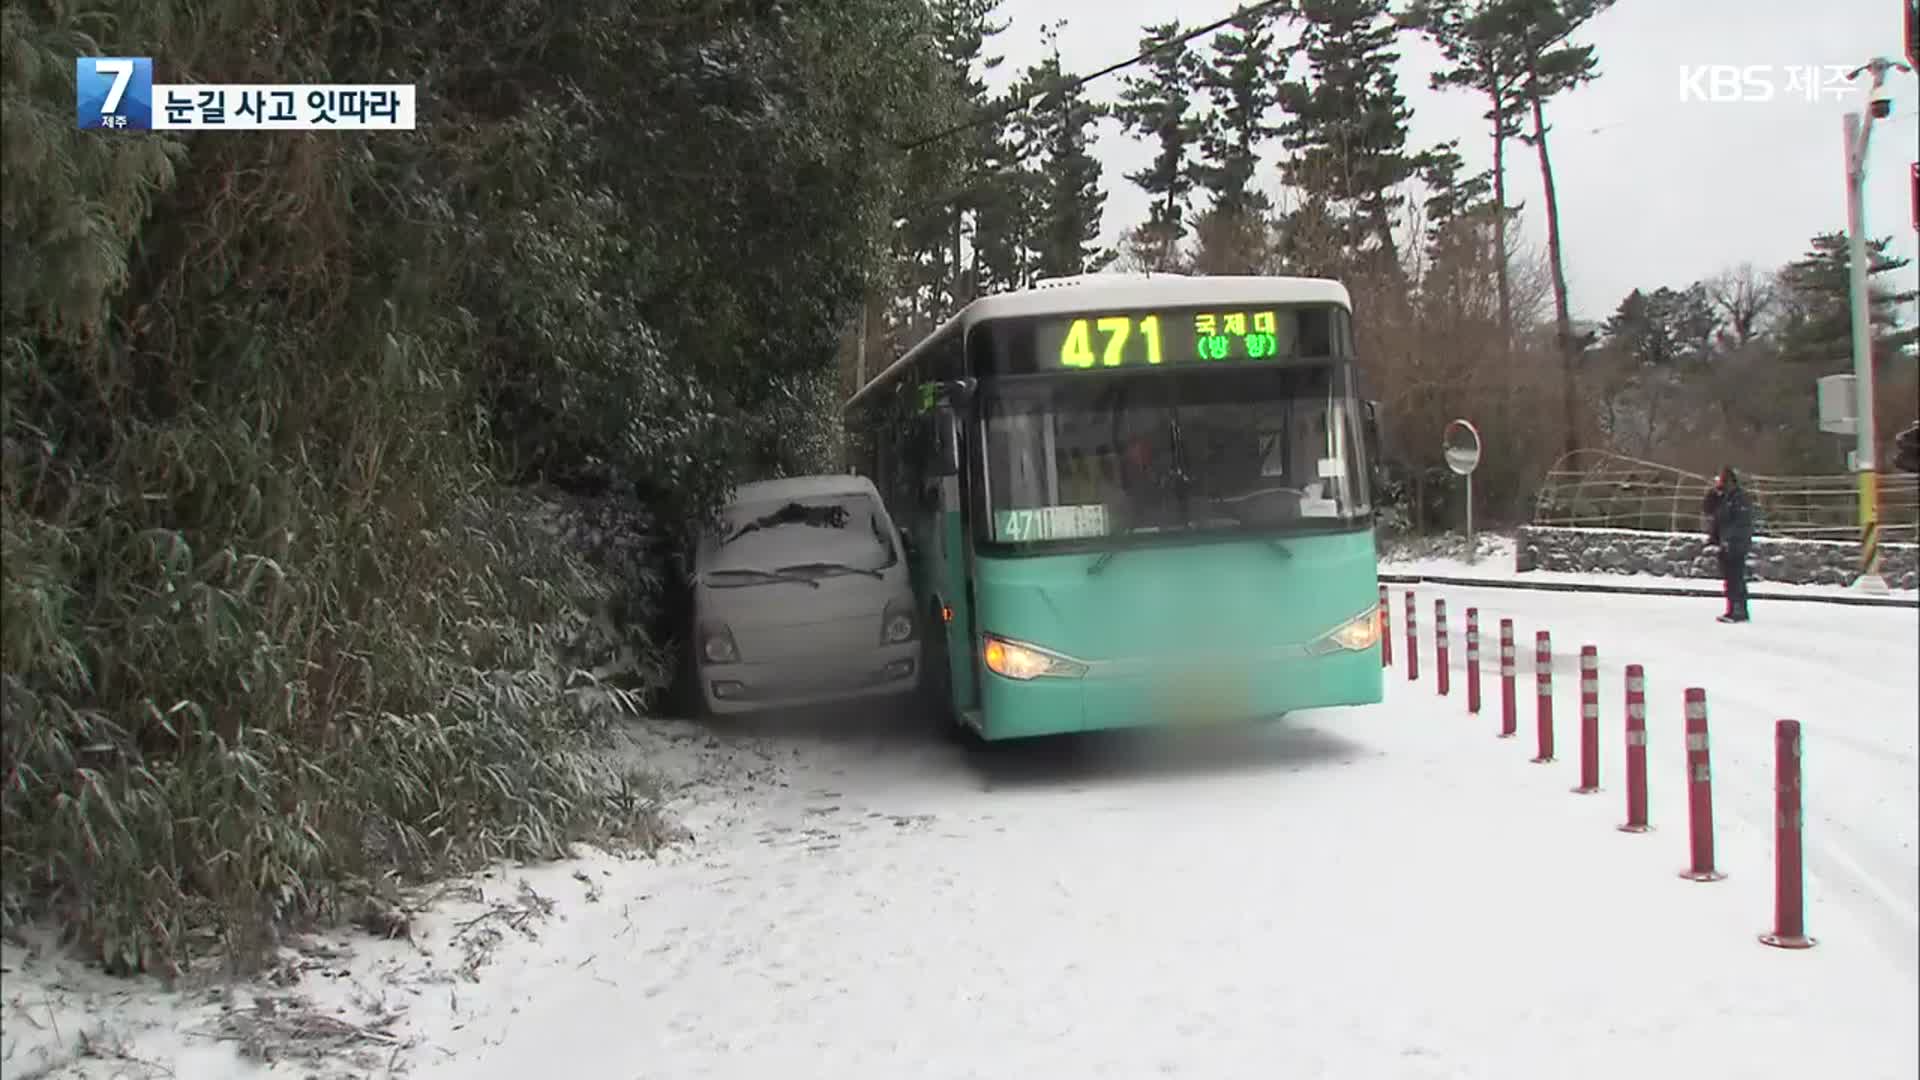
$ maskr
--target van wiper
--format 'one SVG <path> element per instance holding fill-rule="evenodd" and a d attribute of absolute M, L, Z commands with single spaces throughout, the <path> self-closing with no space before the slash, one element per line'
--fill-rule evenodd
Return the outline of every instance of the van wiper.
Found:
<path fill-rule="evenodd" d="M 839 562 L 811 562 L 780 567 L 781 572 L 814 570 L 825 571 L 834 571 L 865 574 L 876 579 L 884 579 L 883 572 L 877 569 L 855 566 Z"/>
<path fill-rule="evenodd" d="M 755 568 L 728 568 L 706 572 L 700 577 L 707 581 L 723 575 L 734 575 L 751 576 L 778 581 L 806 584 L 816 589 L 820 588 L 820 582 L 815 578 L 807 575 Z"/>

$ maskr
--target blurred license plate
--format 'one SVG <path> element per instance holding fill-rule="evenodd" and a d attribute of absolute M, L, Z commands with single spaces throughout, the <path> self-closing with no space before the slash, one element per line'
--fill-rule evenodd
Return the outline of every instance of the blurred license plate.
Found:
<path fill-rule="evenodd" d="M 1167 681 L 1161 689 L 1160 711 L 1167 721 L 1185 724 L 1222 722 L 1240 718 L 1248 709 L 1248 685 L 1244 673 L 1234 669 L 1197 668 L 1181 672 Z"/>

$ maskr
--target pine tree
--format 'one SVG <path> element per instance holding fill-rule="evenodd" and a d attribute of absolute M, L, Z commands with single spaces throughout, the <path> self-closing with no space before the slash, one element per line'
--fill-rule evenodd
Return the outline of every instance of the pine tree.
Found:
<path fill-rule="evenodd" d="M 1207 58 L 1198 68 L 1198 79 L 1212 106 L 1200 134 L 1201 160 L 1196 177 L 1211 199 L 1200 225 L 1201 261 L 1210 272 L 1245 273 L 1256 271 L 1264 255 L 1259 251 L 1272 201 L 1252 184 L 1260 166 L 1260 145 L 1279 131 L 1269 118 L 1280 102 L 1279 89 L 1294 50 L 1280 45 L 1275 31 L 1280 17 L 1276 8 L 1264 8 L 1242 17 L 1214 35 Z"/>
<path fill-rule="evenodd" d="M 1421 296 L 1429 310 L 1466 314 L 1477 310 L 1485 278 L 1498 276 L 1488 272 L 1497 262 L 1487 236 L 1497 220 L 1490 173 L 1462 175 L 1464 163 L 1453 140 L 1420 154 L 1420 176 L 1428 194 L 1424 204 L 1426 270 L 1420 283 Z"/>
<path fill-rule="evenodd" d="M 1251 185 L 1259 165 L 1259 144 L 1278 132 L 1267 118 L 1279 103 L 1279 82 L 1291 54 L 1278 47 L 1275 31 L 1277 9 L 1268 8 L 1243 17 L 1212 37 L 1209 61 L 1198 69 L 1199 81 L 1214 107 L 1202 130 L 1202 183 L 1213 198 L 1213 208 L 1231 214 L 1257 214 L 1270 208 L 1270 201 Z"/>
<path fill-rule="evenodd" d="M 915 150 L 901 167 L 900 204 L 894 220 L 891 280 L 883 290 L 892 297 L 894 312 L 888 322 L 901 325 L 906 334 L 913 337 L 938 320 L 939 313 L 949 307 L 952 300 L 945 287 L 948 277 L 946 255 L 951 225 L 949 212 L 953 157 L 943 151 Z"/>
<path fill-rule="evenodd" d="M 988 151 L 984 161 L 989 178 L 979 193 L 973 248 L 974 283 L 977 293 L 983 295 L 1025 286 L 1032 274 L 1038 175 L 1028 165 L 1033 152 L 1026 136 L 1026 122 L 1016 114 L 988 127 Z M 1012 102 L 1002 99 L 996 107 L 1001 109 Z"/>
<path fill-rule="evenodd" d="M 1781 315 L 1776 332 L 1784 360 L 1814 368 L 1849 371 L 1852 339 L 1849 244 L 1845 232 L 1832 232 L 1813 237 L 1808 254 L 1782 268 L 1778 279 Z M 1887 254 L 1890 237 L 1868 241 L 1869 322 L 1873 332 L 1873 356 L 1881 365 L 1913 347 L 1917 329 L 1901 326 L 1900 309 L 1920 296 L 1915 290 L 1895 290 L 1874 280 L 1908 267 L 1910 261 Z"/>
<path fill-rule="evenodd" d="M 1049 51 L 1043 60 L 1028 70 L 1025 91 L 1033 103 L 1024 117 L 1025 137 L 1038 152 L 1032 159 L 1035 228 L 1031 244 L 1034 254 L 1033 270 L 1046 277 L 1056 277 L 1095 272 L 1112 262 L 1118 253 L 1101 251 L 1096 242 L 1101 232 L 1106 195 L 1100 186 L 1103 165 L 1090 153 L 1094 126 L 1109 110 L 1087 98 L 1079 87 L 1068 85 L 1057 44 L 1057 26 L 1051 26 L 1043 34 Z"/>
<path fill-rule="evenodd" d="M 1348 216 L 1348 243 L 1357 248 L 1369 234 L 1376 242 L 1382 267 L 1398 269 L 1398 247 L 1394 232 L 1402 202 L 1397 189 L 1417 172 L 1418 159 L 1406 151 L 1407 125 L 1411 112 L 1397 87 L 1393 44 L 1398 28 L 1388 16 L 1388 0 L 1300 0 L 1298 11 L 1304 22 L 1302 43 L 1311 77 L 1286 83 L 1281 94 L 1292 119 L 1281 128 L 1285 144 L 1294 156 L 1288 165 L 1289 183 L 1340 204 Z"/>
<path fill-rule="evenodd" d="M 1450 140 L 1420 155 L 1420 176 L 1428 194 L 1422 206 L 1429 245 L 1445 240 L 1447 234 L 1485 209 L 1485 202 L 1491 192 L 1490 173 L 1461 176 L 1464 161 L 1459 153 L 1457 140 Z"/>
<path fill-rule="evenodd" d="M 1200 74 L 1198 59 L 1187 42 L 1171 43 L 1183 33 L 1179 21 L 1149 27 L 1140 42 L 1141 52 L 1151 52 L 1146 74 L 1127 76 L 1121 97 L 1112 110 L 1124 129 L 1156 142 L 1157 154 L 1149 166 L 1125 176 L 1152 197 L 1147 222 L 1136 230 L 1129 242 L 1150 270 L 1168 270 L 1177 267 L 1179 243 L 1187 236 L 1191 195 L 1197 183 L 1194 153 L 1206 127 L 1194 107 L 1191 90 Z"/>
<path fill-rule="evenodd" d="M 904 166 L 901 215 L 896 219 L 894 296 L 905 337 L 917 337 L 971 298 L 975 283 L 967 272 L 966 249 L 969 231 L 975 231 L 982 204 L 993 196 L 993 129 L 988 126 L 964 130 L 913 150 Z M 1001 58 L 984 55 L 988 41 L 1006 28 L 989 18 L 999 0 L 932 0 L 929 6 L 933 85 L 927 95 L 938 111 L 928 119 L 936 126 L 958 123 L 989 108 L 989 92 L 982 75 L 1000 64 Z"/>
<path fill-rule="evenodd" d="M 1602 329 L 1607 344 L 1630 362 L 1640 367 L 1672 369 L 1683 364 L 1697 364 L 1709 360 L 1719 320 L 1703 283 L 1695 283 L 1680 291 L 1662 285 L 1651 292 L 1635 289 L 1622 300 Z"/>
<path fill-rule="evenodd" d="M 1502 17 L 1523 71 L 1519 90 L 1531 118 L 1530 131 L 1518 137 L 1536 150 L 1541 173 L 1548 230 L 1548 252 L 1556 315 L 1556 340 L 1564 365 L 1563 428 L 1565 453 L 1578 450 L 1577 404 L 1579 395 L 1576 363 L 1583 344 L 1575 335 L 1569 305 L 1556 190 L 1548 147 L 1545 102 L 1599 77 L 1594 46 L 1569 44 L 1569 39 L 1592 18 L 1611 7 L 1615 0 L 1507 0 Z"/>
<path fill-rule="evenodd" d="M 983 75 L 999 67 L 1005 58 L 986 55 L 987 42 L 1007 29 L 1008 22 L 994 23 L 992 16 L 1002 0 L 932 0 L 932 10 L 935 39 L 944 72 L 951 81 L 950 94 L 975 116 L 990 106 L 991 95 Z M 946 291 L 950 307 L 957 308 L 972 298 L 978 281 L 967 282 L 965 251 L 970 222 L 975 220 L 995 181 L 996 133 L 990 124 L 962 131 L 956 138 L 952 158 L 956 183 L 947 210 Z"/>
<path fill-rule="evenodd" d="M 1506 186 L 1505 155 L 1508 142 L 1521 132 L 1522 102 L 1518 90 L 1522 67 L 1515 54 L 1516 36 L 1511 30 L 1508 0 L 1417 0 L 1400 21 L 1426 35 L 1438 46 L 1450 66 L 1431 75 L 1433 89 L 1466 88 L 1484 95 L 1489 107 L 1483 118 L 1488 122 L 1492 148 L 1492 225 L 1491 262 L 1496 279 L 1502 339 L 1510 343 L 1513 338 L 1512 290 L 1508 260 L 1507 228 L 1518 207 L 1510 205 Z"/>

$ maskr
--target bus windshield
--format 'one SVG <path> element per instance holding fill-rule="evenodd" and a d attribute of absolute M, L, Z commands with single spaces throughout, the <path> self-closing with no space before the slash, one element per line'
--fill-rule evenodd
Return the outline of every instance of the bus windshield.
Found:
<path fill-rule="evenodd" d="M 984 388 L 990 543 L 1086 546 L 1106 538 L 1170 532 L 1279 534 L 1355 528 L 1371 513 L 1360 420 L 1344 368 L 1328 363 L 1271 368 L 996 380 Z"/>

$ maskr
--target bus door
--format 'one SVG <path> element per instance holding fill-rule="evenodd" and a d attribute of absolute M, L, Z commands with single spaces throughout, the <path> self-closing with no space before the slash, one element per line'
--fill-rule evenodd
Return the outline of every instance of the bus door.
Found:
<path fill-rule="evenodd" d="M 943 633 L 949 668 L 949 682 L 955 708 L 977 708 L 978 698 L 972 581 L 969 575 L 971 544 L 967 523 L 971 487 L 967 462 L 973 459 L 974 436 L 962 418 L 968 411 L 939 400 L 937 387 L 928 385 L 922 398 L 931 408 L 930 466 L 923 473 L 918 534 L 929 538 L 924 570 L 925 591 L 942 606 L 934 612 L 935 623 L 928 633 Z"/>

